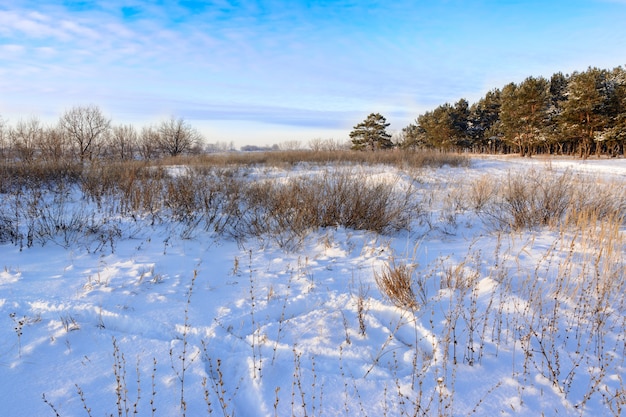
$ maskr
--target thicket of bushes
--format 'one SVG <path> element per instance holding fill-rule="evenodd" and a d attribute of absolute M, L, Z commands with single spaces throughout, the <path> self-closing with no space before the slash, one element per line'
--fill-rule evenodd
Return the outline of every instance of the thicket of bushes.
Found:
<path fill-rule="evenodd" d="M 329 226 L 340 226 L 383 233 L 407 227 L 417 211 L 411 190 L 398 191 L 393 184 L 373 181 L 358 173 L 357 163 L 375 164 L 388 163 L 415 169 L 426 166 L 467 164 L 467 160 L 460 156 L 435 153 L 367 154 L 346 151 L 337 153 L 313 152 L 297 152 L 209 155 L 182 160 L 107 162 L 97 161 L 72 163 L 32 161 L 26 163 L 17 161 L 0 163 L 0 204 L 3 209 L 0 218 L 0 240 L 27 247 L 52 241 L 67 247 L 77 242 L 80 236 L 90 236 L 89 244 L 98 248 L 113 246 L 114 240 L 121 232 L 121 221 L 147 219 L 151 224 L 171 221 L 182 225 L 182 233 L 189 236 L 199 228 L 241 240 L 254 236 L 272 239 L 284 246 L 293 246 L 311 230 Z M 317 175 L 305 177 L 294 176 L 279 180 L 269 178 L 249 180 L 249 170 L 293 165 L 298 163 L 322 163 L 325 167 Z"/>
<path fill-rule="evenodd" d="M 113 163 L 0 163 L 0 206 L 0 241 L 27 246 L 52 240 L 64 246 L 72 245 L 83 235 L 99 248 L 112 246 L 125 221 L 147 220 L 151 223 L 173 222 L 180 224 L 183 235 L 190 236 L 199 228 L 240 240 L 256 237 L 272 240 L 286 247 L 295 247 L 310 231 L 325 227 L 341 227 L 385 233 L 411 228 L 413 221 L 428 222 L 426 187 L 414 180 L 424 166 L 465 165 L 468 159 L 452 154 L 422 152 L 396 153 L 379 152 L 367 153 L 346 151 L 337 153 L 311 152 L 295 152 L 197 157 L 185 160 L 171 160 L 183 165 L 169 165 L 167 160 L 156 163 L 133 161 Z M 622 218 L 626 209 L 626 198 L 621 188 L 586 181 L 568 172 L 560 174 L 532 171 L 522 174 L 511 173 L 500 183 L 484 177 L 466 185 L 463 193 L 447 203 L 448 216 L 453 220 L 458 210 L 474 210 L 482 220 L 500 230 L 555 226 L 574 221 L 581 214 L 605 218 Z M 369 179 L 358 164 L 395 164 L 398 172 L 381 180 Z M 320 164 L 305 176 L 292 167 L 288 176 L 251 175 L 251 170 L 283 169 L 298 164 Z M 409 175 L 403 180 L 399 176 L 402 171 Z"/>

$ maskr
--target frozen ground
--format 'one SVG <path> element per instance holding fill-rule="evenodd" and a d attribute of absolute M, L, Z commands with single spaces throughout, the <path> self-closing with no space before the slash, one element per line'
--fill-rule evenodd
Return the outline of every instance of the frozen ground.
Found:
<path fill-rule="evenodd" d="M 199 230 L 183 239 L 176 225 L 126 221 L 121 238 L 108 248 L 80 242 L 67 248 L 53 243 L 21 249 L 11 244 L 0 245 L 0 414 L 8 416 L 55 416 L 151 415 L 324 416 L 347 415 L 618 415 L 625 407 L 624 294 L 607 294 L 599 328 L 580 315 L 582 297 L 554 290 L 575 283 L 561 282 L 564 276 L 581 277 L 603 256 L 558 229 L 541 229 L 516 233 L 494 231 L 469 208 L 458 206 L 470 180 L 487 174 L 495 182 L 503 180 L 510 170 L 574 171 L 626 184 L 626 160 L 538 160 L 474 158 L 470 167 L 423 170 L 408 177 L 392 168 L 368 167 L 364 175 L 396 178 L 394 183 L 416 181 L 424 210 L 410 230 L 384 236 L 334 227 L 310 233 L 297 250 L 283 250 L 267 240 L 252 239 L 239 243 Z M 392 262 L 415 268 L 417 310 L 398 309 L 379 289 L 374 276 Z M 619 240 L 609 258 L 614 279 L 624 281 L 624 245 Z M 289 171 L 274 171 L 274 175 L 307 175 L 307 167 Z M 586 329 L 600 329 L 601 334 L 586 334 Z"/>

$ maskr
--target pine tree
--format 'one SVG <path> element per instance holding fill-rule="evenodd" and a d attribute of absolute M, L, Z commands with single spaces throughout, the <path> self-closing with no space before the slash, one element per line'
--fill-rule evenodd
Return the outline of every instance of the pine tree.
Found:
<path fill-rule="evenodd" d="M 469 104 L 466 100 L 462 98 L 453 106 L 448 103 L 439 106 L 434 110 L 419 116 L 417 120 L 418 126 L 427 145 L 436 148 L 441 148 L 446 150 L 471 146 L 470 142 L 469 129 L 470 118 Z"/>
<path fill-rule="evenodd" d="M 364 121 L 356 125 L 350 135 L 352 142 L 352 149 L 357 150 L 371 150 L 388 149 L 393 147 L 390 134 L 386 132 L 386 128 L 390 125 L 382 115 L 378 113 L 371 113 Z"/>
<path fill-rule="evenodd" d="M 610 121 L 610 125 L 606 130 L 604 134 L 606 139 L 607 149 L 608 153 L 612 156 L 624 153 L 624 143 L 626 143 L 626 69 L 619 67 L 615 67 L 610 75 L 615 85 L 614 92 L 614 99 L 612 100 L 615 104 L 614 115 Z"/>
<path fill-rule="evenodd" d="M 563 109 L 562 105 L 567 100 L 567 92 L 569 81 L 569 76 L 564 75 L 561 71 L 553 74 L 549 82 L 549 105 L 547 111 L 546 137 L 549 145 L 548 149 L 551 154 L 554 148 L 557 153 L 562 154 L 566 151 L 569 153 L 572 147 L 570 141 L 566 140 L 566 135 L 563 135 L 560 130 L 560 122 Z"/>
<path fill-rule="evenodd" d="M 453 111 L 453 107 L 448 103 L 439 106 L 433 110 L 419 116 L 417 120 L 419 126 L 424 132 L 424 137 L 426 142 L 429 146 L 434 148 L 449 149 L 455 144 L 455 134 L 452 117 Z"/>
<path fill-rule="evenodd" d="M 450 122 L 453 134 L 451 140 L 454 146 L 459 147 L 470 147 L 469 126 L 470 111 L 469 110 L 469 102 L 462 97 L 458 102 L 456 102 L 451 110 L 449 117 L 450 117 Z"/>
<path fill-rule="evenodd" d="M 417 124 L 412 123 L 407 126 L 403 128 L 401 133 L 402 139 L 400 145 L 403 149 L 415 149 L 426 146 L 425 135 L 424 129 Z"/>
<path fill-rule="evenodd" d="M 579 148 L 579 157 L 586 158 L 591 154 L 594 143 L 594 137 L 596 133 L 603 129 L 607 119 L 602 111 L 604 100 L 598 87 L 599 80 L 601 73 L 599 69 L 591 68 L 584 72 L 572 74 L 568 88 L 567 101 L 563 104 L 562 122 L 561 124 L 563 133 L 577 141 Z"/>
<path fill-rule="evenodd" d="M 549 103 L 549 82 L 544 78 L 529 77 L 518 86 L 512 82 L 502 89 L 502 103 L 500 115 L 505 138 L 508 142 L 517 147 L 521 156 L 530 156 L 538 145 L 545 143 L 545 128 L 547 121 L 547 111 Z"/>
<path fill-rule="evenodd" d="M 498 88 L 489 92 L 475 104 L 471 106 L 468 127 L 468 134 L 473 145 L 479 147 L 479 149 L 488 149 L 491 153 L 498 148 L 498 135 L 496 123 L 498 122 L 500 117 L 501 97 L 501 93 Z"/>

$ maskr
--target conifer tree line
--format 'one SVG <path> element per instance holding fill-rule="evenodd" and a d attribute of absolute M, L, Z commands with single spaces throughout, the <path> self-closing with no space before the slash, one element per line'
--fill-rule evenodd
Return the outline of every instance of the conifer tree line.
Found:
<path fill-rule="evenodd" d="M 452 105 L 447 103 L 418 116 L 415 122 L 405 127 L 402 131 L 398 145 L 403 148 L 426 148 L 487 153 L 518 153 L 526 157 L 535 154 L 552 154 L 575 155 L 586 158 L 593 154 L 615 156 L 624 154 L 624 144 L 626 140 L 626 71 L 622 66 L 609 70 L 594 68 L 566 75 L 560 72 L 554 74 L 549 80 L 542 77 L 529 77 L 520 83 L 510 83 L 499 89 L 491 90 L 477 102 L 471 105 L 463 97 Z"/>

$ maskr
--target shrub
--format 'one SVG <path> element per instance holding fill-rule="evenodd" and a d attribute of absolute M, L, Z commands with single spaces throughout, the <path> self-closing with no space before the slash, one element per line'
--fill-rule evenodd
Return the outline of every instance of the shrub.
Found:
<path fill-rule="evenodd" d="M 342 227 L 386 233 L 408 227 L 411 219 L 417 209 L 412 197 L 412 189 L 400 190 L 396 183 L 378 182 L 362 177 L 357 171 L 349 170 L 330 170 L 316 176 L 296 177 L 281 181 L 270 179 L 246 185 L 240 219 L 237 224 L 235 234 L 240 237 L 249 236 L 270 236 L 282 246 L 297 244 L 308 231 L 324 227 Z"/>
<path fill-rule="evenodd" d="M 510 228 L 517 230 L 545 226 L 556 226 L 568 223 L 576 224 L 580 216 L 584 218 L 591 214 L 600 218 L 623 217 L 626 211 L 626 196 L 622 187 L 611 184 L 602 185 L 592 178 L 575 176 L 569 171 L 560 174 L 549 171 L 532 171 L 509 173 L 504 184 L 495 187 L 495 191 L 487 193 L 483 189 L 483 178 L 474 183 L 471 190 L 481 190 L 474 193 L 475 205 L 481 216 L 499 229 Z"/>
<path fill-rule="evenodd" d="M 390 263 L 386 264 L 380 272 L 375 272 L 374 275 L 375 280 L 381 292 L 396 306 L 403 309 L 416 310 L 418 307 L 416 295 L 413 289 L 413 268 L 405 264 L 397 264 L 392 260 Z"/>
<path fill-rule="evenodd" d="M 499 228 L 505 228 L 509 227 L 516 230 L 541 226 L 555 225 L 561 220 L 569 206 L 573 190 L 572 174 L 568 173 L 560 175 L 549 174 L 544 172 L 540 173 L 534 170 L 525 173 L 519 172 L 514 173 L 510 172 L 507 177 L 504 184 L 500 186 L 496 195 L 491 204 L 487 204 L 482 213 Z"/>

